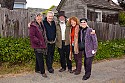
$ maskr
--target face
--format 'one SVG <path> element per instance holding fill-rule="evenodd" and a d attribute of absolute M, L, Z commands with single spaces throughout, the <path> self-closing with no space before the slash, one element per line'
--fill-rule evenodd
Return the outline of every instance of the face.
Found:
<path fill-rule="evenodd" d="M 38 15 L 37 17 L 36 15 L 36 20 L 39 24 L 42 20 L 42 15 Z"/>
<path fill-rule="evenodd" d="M 71 21 L 71 26 L 75 27 L 76 25 L 76 21 L 72 20 Z"/>
<path fill-rule="evenodd" d="M 65 21 L 65 17 L 64 16 L 60 16 L 59 19 L 60 22 L 64 22 Z"/>
<path fill-rule="evenodd" d="M 81 21 L 80 26 L 84 28 L 86 28 L 87 24 L 87 22 L 85 21 Z"/>
<path fill-rule="evenodd" d="M 52 13 L 48 13 L 47 16 L 47 21 L 49 22 L 53 21 L 54 16 L 53 15 Z"/>

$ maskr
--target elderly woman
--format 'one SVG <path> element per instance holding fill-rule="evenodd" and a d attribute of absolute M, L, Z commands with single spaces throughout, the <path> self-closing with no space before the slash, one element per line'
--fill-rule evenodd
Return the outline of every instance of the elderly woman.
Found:
<path fill-rule="evenodd" d="M 78 56 L 82 56 L 83 53 L 84 55 L 84 64 L 85 74 L 82 79 L 82 80 L 86 80 L 90 78 L 91 73 L 92 63 L 95 53 L 96 55 L 98 45 L 97 38 L 95 33 L 92 28 L 90 28 L 87 24 L 87 19 L 86 18 L 82 18 L 81 20 L 80 18 L 80 25 L 79 36 L 78 40 L 79 44 L 79 52 Z"/>
<path fill-rule="evenodd" d="M 81 65 L 78 65 L 79 61 L 80 58 L 82 61 L 82 57 L 77 56 L 78 52 L 79 54 L 78 45 L 78 39 L 79 25 L 79 21 L 77 17 L 73 17 L 69 18 L 68 24 L 69 24 L 71 30 L 70 31 L 70 59 L 72 59 L 72 53 L 73 53 L 76 65 L 76 69 L 72 71 L 76 73 L 73 74 L 78 75 L 80 73 L 82 65 L 82 63 L 79 64 Z"/>
<path fill-rule="evenodd" d="M 32 22 L 31 22 L 29 30 L 30 34 L 30 38 L 31 46 L 34 50 L 36 58 L 36 62 L 35 71 L 36 72 L 38 73 L 39 71 L 42 75 L 42 76 L 46 78 L 47 76 L 45 72 L 44 63 L 44 57 L 43 59 L 44 55 L 46 55 L 47 52 L 46 49 L 47 51 L 46 47 L 47 49 L 46 42 L 46 34 L 45 29 L 42 23 L 42 15 L 39 13 L 37 13 L 35 17 L 35 20 Z"/>

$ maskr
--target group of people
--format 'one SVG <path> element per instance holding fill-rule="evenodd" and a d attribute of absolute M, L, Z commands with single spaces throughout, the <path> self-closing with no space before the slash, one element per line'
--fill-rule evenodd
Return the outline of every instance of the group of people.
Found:
<path fill-rule="evenodd" d="M 42 14 L 38 13 L 36 14 L 35 19 L 35 20 L 30 23 L 29 26 L 30 38 L 31 46 L 34 50 L 36 58 L 35 72 L 37 72 L 41 73 L 43 77 L 47 77 L 46 72 L 45 74 L 44 58 L 45 56 L 46 61 L 47 69 L 49 72 L 50 73 L 54 73 L 53 65 L 53 61 L 54 55 L 55 45 L 58 49 L 58 50 L 60 57 L 61 69 L 58 71 L 61 72 L 66 71 L 66 68 L 68 68 L 68 72 L 70 73 L 74 73 L 74 75 L 78 75 L 81 73 L 82 65 L 82 57 L 84 54 L 84 64 L 85 74 L 82 79 L 82 80 L 86 80 L 89 78 L 90 78 L 92 66 L 92 62 L 95 54 L 96 54 L 98 45 L 96 34 L 94 30 L 87 25 L 87 19 L 85 18 L 81 18 L 80 20 L 76 17 L 75 16 L 71 17 L 67 20 L 67 18 L 64 11 L 59 11 L 57 16 L 58 20 L 58 22 L 56 22 L 53 20 L 54 16 L 54 12 L 50 11 L 48 11 L 46 18 L 43 20 Z M 72 55 L 74 56 L 74 60 L 76 65 L 76 67 L 73 71 L 72 68 Z"/>

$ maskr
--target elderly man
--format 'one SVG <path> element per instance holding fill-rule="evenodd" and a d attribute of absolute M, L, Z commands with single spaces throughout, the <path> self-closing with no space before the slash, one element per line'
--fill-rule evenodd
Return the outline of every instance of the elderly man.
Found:
<path fill-rule="evenodd" d="M 47 49 L 46 62 L 47 68 L 49 72 L 50 73 L 54 73 L 54 70 L 52 66 L 53 62 L 54 52 L 55 48 L 56 34 L 56 25 L 54 19 L 53 21 L 54 13 L 55 12 L 49 11 L 48 10 L 47 16 L 43 21 L 44 26 L 45 26 L 47 38 Z"/>
<path fill-rule="evenodd" d="M 66 64 L 68 68 L 68 70 L 71 74 L 72 72 L 72 65 L 71 60 L 69 60 L 70 47 L 69 43 L 70 45 L 70 40 L 69 36 L 70 32 L 70 28 L 66 26 L 66 17 L 64 11 L 60 11 L 59 10 L 58 15 L 59 23 L 58 21 L 56 31 L 57 35 L 56 45 L 58 48 L 59 53 L 60 57 L 61 68 L 62 67 L 59 71 L 60 72 L 62 72 L 66 70 Z"/>

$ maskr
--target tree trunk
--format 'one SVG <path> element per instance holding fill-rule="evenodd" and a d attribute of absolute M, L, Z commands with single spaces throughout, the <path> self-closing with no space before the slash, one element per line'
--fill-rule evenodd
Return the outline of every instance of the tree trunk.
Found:
<path fill-rule="evenodd" d="M 13 10 L 14 5 L 14 1 L 16 0 L 1 0 L 1 7 L 6 8 L 10 10 Z"/>

